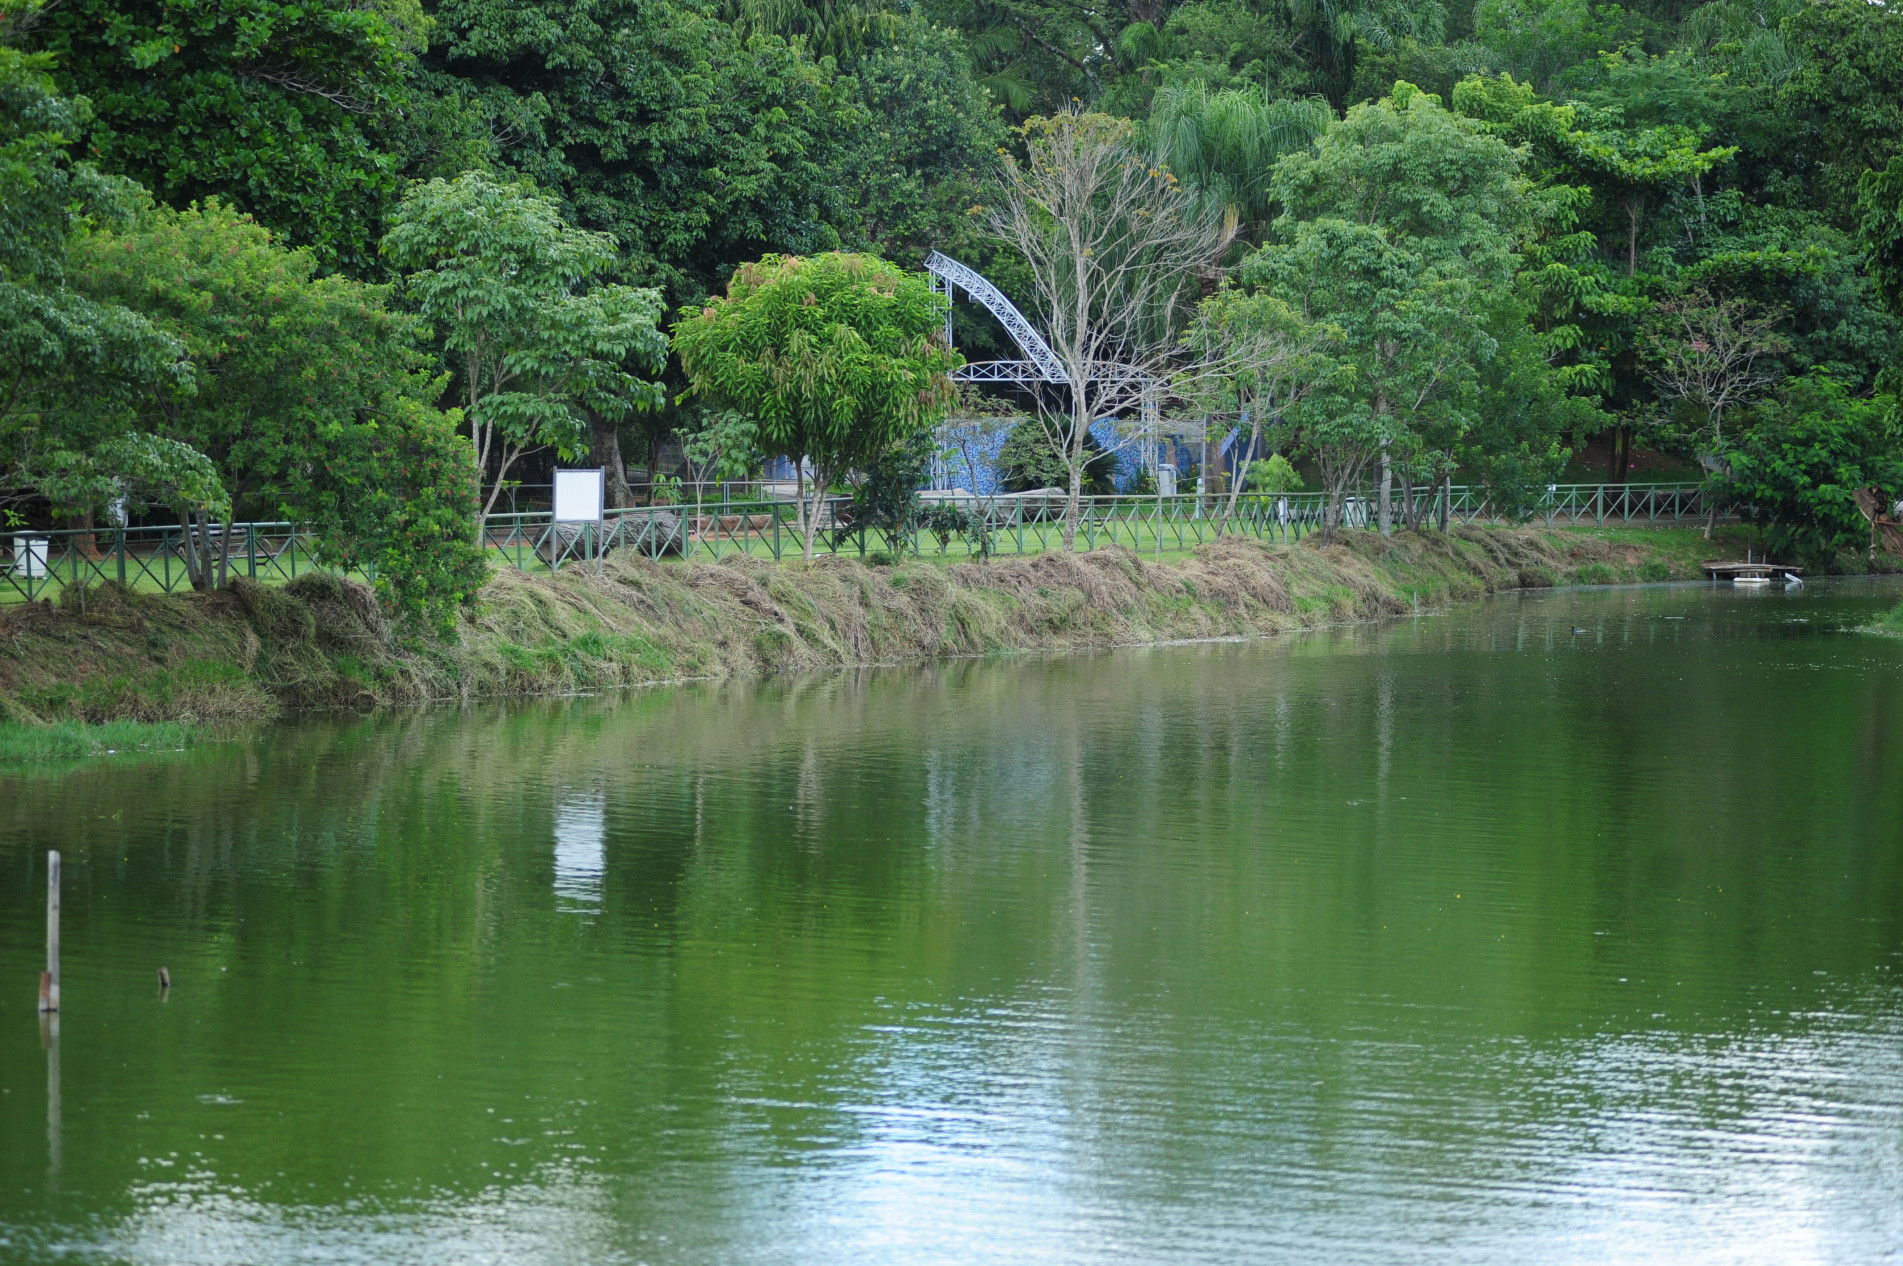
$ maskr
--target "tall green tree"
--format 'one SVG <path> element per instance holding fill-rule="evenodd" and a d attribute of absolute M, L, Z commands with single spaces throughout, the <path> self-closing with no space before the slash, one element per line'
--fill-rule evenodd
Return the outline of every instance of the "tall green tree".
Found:
<path fill-rule="evenodd" d="M 1870 526 L 1854 501 L 1858 490 L 1874 487 L 1886 506 L 1903 491 L 1903 434 L 1894 396 L 1859 399 L 1826 375 L 1814 374 L 1790 381 L 1783 390 L 1754 409 L 1751 422 L 1725 446 L 1724 490 L 1764 532 L 1769 550 L 1785 558 L 1829 565 L 1836 554 L 1859 551 L 1869 540 Z"/>
<path fill-rule="evenodd" d="M 1861 233 L 1870 255 L 1870 272 L 1881 297 L 1893 311 L 1903 314 L 1903 156 L 1891 159 L 1881 171 L 1868 171 L 1860 178 L 1858 209 Z"/>
<path fill-rule="evenodd" d="M 203 455 L 184 447 L 127 442 L 119 411 L 152 390 L 184 395 L 192 391 L 192 368 L 181 343 L 123 304 L 95 299 L 73 284 L 67 254 L 89 225 L 123 223 L 135 215 L 144 193 L 129 182 L 70 159 L 68 148 L 87 120 L 84 104 L 56 93 L 48 59 L 0 44 L 0 505 L 44 497 L 82 514 L 126 498 L 182 505 L 218 502 L 224 494 Z"/>
<path fill-rule="evenodd" d="M 1343 331 L 1311 319 L 1280 295 L 1264 289 L 1244 289 L 1224 285 L 1202 302 L 1189 341 L 1203 346 L 1205 368 L 1195 386 L 1196 404 L 1218 417 L 1231 414 L 1238 418 L 1236 468 L 1250 471 L 1266 452 L 1270 429 L 1284 422 L 1295 405 L 1324 382 L 1336 366 L 1327 350 Z M 1238 503 L 1244 480 L 1233 481 L 1218 530 L 1226 532 Z"/>
<path fill-rule="evenodd" d="M 885 39 L 862 54 L 850 67 L 869 121 L 854 136 L 839 165 L 847 207 L 838 227 L 843 242 L 916 268 L 932 249 L 945 249 L 960 259 L 970 259 L 977 232 L 969 209 L 986 199 L 986 187 L 1009 136 L 997 109 L 975 77 L 962 39 L 956 31 L 910 16 L 890 16 Z"/>
<path fill-rule="evenodd" d="M 1384 228 L 1329 217 L 1282 226 L 1278 238 L 1245 261 L 1240 272 L 1245 286 L 1274 297 L 1310 325 L 1329 332 L 1318 353 L 1317 389 L 1295 402 L 1285 415 L 1296 425 L 1302 448 L 1316 461 L 1328 499 L 1323 535 L 1331 540 L 1340 523 L 1343 501 L 1372 463 L 1438 441 L 1451 445 L 1465 429 L 1460 416 L 1474 373 L 1473 284 L 1461 271 L 1443 277 L 1418 253 L 1395 243 Z"/>
<path fill-rule="evenodd" d="M 1156 96 L 1144 133 L 1160 164 L 1219 213 L 1235 219 L 1241 241 L 1259 245 L 1278 209 L 1270 186 L 1276 165 L 1283 156 L 1306 149 L 1335 122 L 1332 110 L 1320 98 L 1269 100 L 1258 86 L 1211 90 L 1206 82 L 1192 81 L 1167 84 Z"/>
<path fill-rule="evenodd" d="M 726 291 L 673 326 L 673 342 L 694 393 L 714 405 L 733 408 L 757 420 L 761 445 L 812 468 L 810 500 L 801 489 L 804 558 L 811 562 L 827 491 L 850 469 L 865 467 L 894 445 L 936 423 L 957 398 L 949 375 L 962 359 L 942 342 L 945 301 L 919 276 L 864 255 L 832 253 L 812 258 L 770 256 L 736 271 Z"/>
<path fill-rule="evenodd" d="M 1698 183 L 1737 152 L 1736 147 L 1703 148 L 1704 131 L 1677 123 L 1637 128 L 1617 126 L 1616 121 L 1579 134 L 1579 158 L 1625 217 L 1625 261 L 1629 278 L 1638 272 L 1640 238 L 1647 212 L 1674 191 Z"/>
<path fill-rule="evenodd" d="M 1257 281 L 1292 296 L 1296 277 L 1329 267 L 1315 253 L 1339 248 L 1338 275 L 1323 280 L 1302 302 L 1323 304 L 1315 316 L 1343 330 L 1342 355 L 1353 368 L 1355 405 L 1382 440 L 1381 517 L 1384 530 L 1389 524 L 1389 469 L 1401 475 L 1404 519 L 1417 528 L 1425 501 L 1416 488 L 1446 482 L 1465 448 L 1465 434 L 1478 423 L 1477 400 L 1481 370 L 1501 348 L 1501 335 L 1518 335 L 1528 317 L 1516 284 L 1523 244 L 1533 233 L 1537 208 L 1521 168 L 1523 156 L 1475 119 L 1451 112 L 1436 97 L 1401 82 L 1386 99 L 1357 105 L 1310 150 L 1293 153 L 1277 165 L 1273 189 L 1287 211 L 1277 230 L 1291 252 L 1284 261 L 1271 251 L 1251 261 Z M 1528 451 L 1551 452 L 1558 419 L 1524 412 L 1493 415 L 1532 428 L 1518 440 Z M 1378 231 L 1379 239 L 1341 232 L 1342 223 Z M 1515 374 L 1536 373 L 1545 366 L 1521 359 Z M 1508 341 L 1521 356 L 1522 339 Z"/>
<path fill-rule="evenodd" d="M 1856 196 L 1856 183 L 1863 170 L 1880 169 L 1903 151 L 1903 15 L 1890 6 L 1858 0 L 1815 0 L 1801 8 L 1783 25 L 1798 63 L 1782 91 L 1780 102 L 1803 122 L 1801 153 L 1817 168 L 1822 203 L 1837 216 L 1848 219 Z"/>
<path fill-rule="evenodd" d="M 197 389 L 187 393 L 156 387 L 125 414 L 141 433 L 186 445 L 214 462 L 226 492 L 224 524 L 211 523 L 209 505 L 181 508 L 186 568 L 196 589 L 227 583 L 237 514 L 317 519 L 321 553 L 347 565 L 375 564 L 390 541 L 408 539 L 409 563 L 381 572 L 384 593 L 396 607 L 435 607 L 475 591 L 465 572 L 472 525 L 472 491 L 448 454 L 435 467 L 442 482 L 421 482 L 391 454 L 436 445 L 452 423 L 430 404 L 443 388 L 418 319 L 390 307 L 390 287 L 319 275 L 313 249 L 288 247 L 254 219 L 214 200 L 182 211 L 153 208 L 129 228 L 88 233 L 72 246 L 72 285 L 96 301 L 132 308 L 186 348 Z M 430 513 L 453 520 L 455 540 L 408 537 L 390 523 L 417 517 L 419 501 L 444 504 Z"/>
<path fill-rule="evenodd" d="M 658 291 L 605 282 L 617 261 L 613 238 L 567 225 L 556 202 L 527 183 L 502 184 L 478 172 L 452 181 L 436 180 L 414 187 L 400 205 L 382 249 L 390 262 L 407 271 L 403 289 L 422 316 L 436 326 L 456 368 L 476 464 L 490 482 L 479 518 L 484 527 L 515 463 L 529 451 L 549 447 L 570 458 L 591 447 L 595 427 L 609 429 L 632 410 L 657 408 L 663 399 L 659 384 L 640 375 L 658 373 L 667 347 L 657 325 L 663 309 Z"/>
<path fill-rule="evenodd" d="M 1353 106 L 1339 125 L 1327 131 L 1313 147 L 1292 153 L 1276 166 L 1272 190 L 1292 222 L 1329 216 L 1384 229 L 1396 245 L 1419 253 L 1434 266 L 1458 265 L 1486 284 L 1505 284 L 1518 263 L 1514 252 L 1530 215 L 1519 154 L 1472 120 L 1447 110 L 1437 97 L 1400 82 L 1386 98 Z"/>
<path fill-rule="evenodd" d="M 375 247 L 385 212 L 394 202 L 405 157 L 391 147 L 402 116 L 431 108 L 411 91 L 408 75 L 429 23 L 414 0 L 344 5 L 261 0 L 64 0 L 46 7 L 25 38 L 54 57 L 61 89 L 90 98 L 94 110 L 81 135 L 102 170 L 132 177 L 173 207 L 215 196 L 247 212 L 294 243 L 312 248 L 321 267 L 371 275 L 378 271 Z"/>

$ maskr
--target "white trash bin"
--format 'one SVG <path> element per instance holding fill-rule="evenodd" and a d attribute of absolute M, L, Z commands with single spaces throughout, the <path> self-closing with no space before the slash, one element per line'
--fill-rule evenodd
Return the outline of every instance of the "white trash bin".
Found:
<path fill-rule="evenodd" d="M 13 539 L 13 561 L 16 574 L 29 579 L 43 579 L 49 575 L 49 539 L 17 535 Z"/>

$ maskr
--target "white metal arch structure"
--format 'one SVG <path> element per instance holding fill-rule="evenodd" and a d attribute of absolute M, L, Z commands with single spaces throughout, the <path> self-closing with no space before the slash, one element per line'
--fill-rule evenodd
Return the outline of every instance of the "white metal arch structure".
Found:
<path fill-rule="evenodd" d="M 1026 386 L 1047 382 L 1069 386 L 1072 378 L 1044 339 L 1018 308 L 982 274 L 934 249 L 924 262 L 934 290 L 954 300 L 956 289 L 962 288 L 996 317 L 1029 359 L 967 363 L 951 375 L 955 381 Z M 1091 363 L 1087 375 L 1088 381 L 1116 383 L 1126 388 L 1134 386 L 1139 396 L 1141 424 L 1137 448 L 1139 465 L 1153 468 L 1157 462 L 1160 427 L 1160 385 L 1127 363 Z M 948 347 L 952 342 L 951 314 L 948 306 L 945 333 Z"/>
<path fill-rule="evenodd" d="M 1029 362 L 993 362 L 1000 366 L 1023 366 L 1017 370 L 988 377 L 965 377 L 975 366 L 968 366 L 953 376 L 962 380 L 985 381 L 1045 381 L 1063 384 L 1070 383 L 1069 375 L 1041 335 L 1007 297 L 978 272 L 934 250 L 924 263 L 934 280 L 934 290 L 942 286 L 949 299 L 955 288 L 961 288 L 995 315 L 1026 356 Z"/>

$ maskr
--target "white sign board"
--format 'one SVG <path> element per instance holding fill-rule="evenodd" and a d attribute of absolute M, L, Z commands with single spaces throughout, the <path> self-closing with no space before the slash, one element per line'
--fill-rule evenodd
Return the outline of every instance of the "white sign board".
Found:
<path fill-rule="evenodd" d="M 555 470 L 554 475 L 554 519 L 558 522 L 596 522 L 603 516 L 603 470 L 597 468 L 581 470 Z"/>

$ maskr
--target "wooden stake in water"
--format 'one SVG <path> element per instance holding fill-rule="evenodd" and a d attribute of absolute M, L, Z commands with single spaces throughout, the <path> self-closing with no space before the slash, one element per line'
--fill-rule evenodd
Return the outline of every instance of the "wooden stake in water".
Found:
<path fill-rule="evenodd" d="M 60 852 L 49 849 L 48 858 L 49 869 L 47 897 L 47 966 L 41 977 L 39 1009 L 42 1013 L 54 1013 L 60 1009 L 59 954 L 60 944 Z"/>

